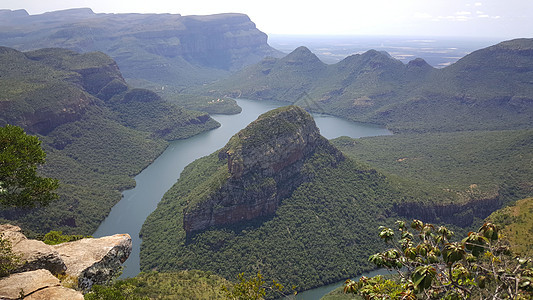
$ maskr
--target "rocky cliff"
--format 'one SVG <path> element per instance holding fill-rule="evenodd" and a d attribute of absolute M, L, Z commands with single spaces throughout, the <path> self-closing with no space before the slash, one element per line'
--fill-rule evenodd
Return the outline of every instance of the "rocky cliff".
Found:
<path fill-rule="evenodd" d="M 312 117 L 304 110 L 295 106 L 288 106 L 271 111 L 262 115 L 256 120 L 231 138 L 227 145 L 218 152 L 219 161 L 226 164 L 227 168 L 215 176 L 220 176 L 222 180 L 219 186 L 202 198 L 191 201 L 185 211 L 183 223 L 186 233 L 198 231 L 214 226 L 233 224 L 273 214 L 276 210 L 281 200 L 291 195 L 292 191 L 308 179 L 301 171 L 306 160 L 315 154 L 326 152 L 336 158 L 331 164 L 335 164 L 344 159 L 343 155 L 324 138 L 320 134 Z"/>
<path fill-rule="evenodd" d="M 4 92 L 0 99 L 0 125 L 6 123 L 21 126 L 31 133 L 47 134 L 59 125 L 79 120 L 91 106 L 98 104 L 98 98 L 106 100 L 124 91 L 128 88 L 116 64 L 109 56 L 97 52 L 82 54 L 64 49 L 45 49 L 24 53 L 10 48 L 0 47 L 0 70 L 2 74 L 0 81 L 0 87 Z"/>
<path fill-rule="evenodd" d="M 31 50 L 39 48 L 58 47 L 74 50 L 79 52 L 102 51 L 115 59 L 126 77 L 168 84 L 199 83 L 214 79 L 232 70 L 257 62 L 267 56 L 280 54 L 267 44 L 267 36 L 256 28 L 255 24 L 245 15 L 237 13 L 202 16 L 182 16 L 178 14 L 95 14 L 89 9 L 73 9 L 37 15 L 29 15 L 23 11 L 0 11 L 0 44 L 23 50 Z"/>

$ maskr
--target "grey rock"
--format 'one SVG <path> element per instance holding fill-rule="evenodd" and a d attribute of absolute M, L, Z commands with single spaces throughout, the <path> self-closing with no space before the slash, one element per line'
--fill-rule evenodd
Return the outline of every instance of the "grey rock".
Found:
<path fill-rule="evenodd" d="M 116 234 L 116 235 L 99 238 L 88 238 L 76 241 L 61 244 L 52 246 L 57 250 L 67 266 L 66 274 L 77 278 L 79 288 L 86 290 L 90 289 L 95 284 L 104 284 L 108 282 L 116 276 L 120 270 L 121 265 L 130 255 L 132 248 L 132 242 L 131 237 L 127 234 Z"/>

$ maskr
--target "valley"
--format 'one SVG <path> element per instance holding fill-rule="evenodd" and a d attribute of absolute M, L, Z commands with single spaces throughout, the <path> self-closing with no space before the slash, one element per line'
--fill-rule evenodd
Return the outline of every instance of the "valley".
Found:
<path fill-rule="evenodd" d="M 223 146 L 231 136 L 254 120 L 259 115 L 277 107 L 284 106 L 285 102 L 262 102 L 240 99 L 236 101 L 243 111 L 236 115 L 213 115 L 212 117 L 220 123 L 221 127 L 195 136 L 187 139 L 171 142 L 167 148 L 154 162 L 135 177 L 136 184 L 135 188 L 123 192 L 123 199 L 115 205 L 107 217 L 93 234 L 97 237 L 126 232 L 132 236 L 133 244 L 132 253 L 124 265 L 123 278 L 137 275 L 140 270 L 139 256 L 141 241 L 138 234 L 147 216 L 154 210 L 164 194 L 178 179 L 182 170 L 189 164 Z M 335 138 L 341 136 L 357 137 L 391 134 L 387 129 L 350 122 L 334 117 L 314 114 L 314 118 L 323 136 L 330 138 Z M 339 126 L 344 126 L 340 132 Z"/>
<path fill-rule="evenodd" d="M 336 38 L 306 37 L 310 44 L 305 46 L 287 36 L 274 37 L 276 49 L 246 14 L 232 13 L 208 15 L 98 13 L 82 8 L 31 15 L 24 10 L 0 10 L 0 126 L 16 125 L 40 139 L 47 163 L 37 168 L 41 175 L 59 179 L 58 200 L 43 208 L 0 207 L 0 222 L 20 226 L 28 237 L 41 240 L 48 231 L 99 237 L 128 232 L 134 244 L 120 280 L 101 289 L 118 289 L 118 293 L 169 294 L 181 297 L 225 298 L 222 286 L 237 286 L 242 275 L 251 278 L 260 272 L 266 281 L 282 284 L 285 295 L 345 280 L 377 268 L 367 257 L 388 247 L 378 235 L 378 227 L 415 219 L 449 227 L 460 237 L 478 229 L 486 220 L 501 224 L 513 250 L 529 256 L 530 203 L 533 185 L 533 38 L 492 41 L 488 38 L 470 41 L 426 40 L 392 36 L 371 49 L 380 38 Z M 280 296 L 269 290 L 267 298 Z M 427 53 L 425 58 L 411 56 Z"/>

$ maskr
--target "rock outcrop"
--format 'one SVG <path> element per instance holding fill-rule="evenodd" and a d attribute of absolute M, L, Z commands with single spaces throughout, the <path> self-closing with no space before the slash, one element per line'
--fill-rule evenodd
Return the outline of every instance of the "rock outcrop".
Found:
<path fill-rule="evenodd" d="M 87 238 L 80 240 L 61 244 L 53 246 L 60 255 L 67 267 L 66 274 L 77 278 L 79 287 L 84 290 L 90 289 L 93 284 L 102 284 L 106 283 L 119 273 L 121 264 L 130 256 L 132 248 L 132 241 L 129 234 L 116 234 L 116 235 L 99 238 Z"/>
<path fill-rule="evenodd" d="M 295 188 L 308 179 L 302 169 L 307 159 L 319 152 L 326 153 L 335 158 L 331 163 L 335 164 L 345 158 L 337 149 L 330 145 L 328 140 L 321 136 L 312 117 L 304 109 L 294 106 L 288 106 L 271 111 L 262 115 L 248 126 L 232 137 L 226 146 L 219 151 L 219 161 L 227 163 L 226 180 L 222 184 L 220 188 L 210 193 L 206 199 L 198 199 L 187 207 L 184 214 L 184 227 L 187 233 L 203 230 L 211 226 L 227 225 L 246 221 L 273 214 L 277 208 L 281 200 L 291 195 Z"/>
<path fill-rule="evenodd" d="M 83 293 L 67 288 L 60 286 L 60 280 L 51 274 L 49 270 L 41 269 L 37 270 L 13 274 L 6 278 L 0 279 L 0 299 L 4 299 L 8 300 L 13 299 L 36 299 L 75 300 L 84 300 Z"/>
<path fill-rule="evenodd" d="M 8 240 L 11 244 L 13 253 L 19 255 L 22 263 L 17 269 L 17 272 L 32 271 L 32 270 L 45 269 L 55 274 L 63 273 L 67 268 L 63 260 L 55 249 L 41 241 L 28 239 L 26 237 L 21 231 L 20 227 L 8 224 L 0 225 L 0 234 L 4 240 Z"/>
<path fill-rule="evenodd" d="M 19 299 L 22 292 L 27 299 L 84 299 L 80 292 L 60 286 L 60 281 L 52 274 L 62 274 L 73 279 L 78 284 L 78 288 L 85 291 L 89 290 L 93 284 L 105 284 L 115 277 L 120 271 L 120 266 L 128 257 L 132 249 L 132 240 L 128 234 L 119 234 L 98 238 L 88 238 L 52 246 L 44 244 L 43 242 L 26 238 L 19 227 L 4 223 L 0 228 L 0 236 L 11 243 L 13 253 L 19 256 L 22 263 L 20 267 L 15 270 L 14 274 L 0 280 L 0 299 Z"/>

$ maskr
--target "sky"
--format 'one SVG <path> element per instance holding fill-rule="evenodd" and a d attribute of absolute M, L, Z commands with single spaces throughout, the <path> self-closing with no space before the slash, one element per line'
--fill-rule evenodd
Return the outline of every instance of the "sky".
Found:
<path fill-rule="evenodd" d="M 246 13 L 260 30 L 268 34 L 350 35 L 440 36 L 469 37 L 499 37 L 504 38 L 533 37 L 533 0 L 325 0 L 312 1 L 286 0 L 255 1 L 251 0 L 134 0 L 123 1 L 113 0 L 0 0 L 0 9 L 25 9 L 31 14 L 38 14 L 50 11 L 81 7 L 88 7 L 97 13 L 178 13 L 182 15 L 200 15 L 231 12 Z"/>

